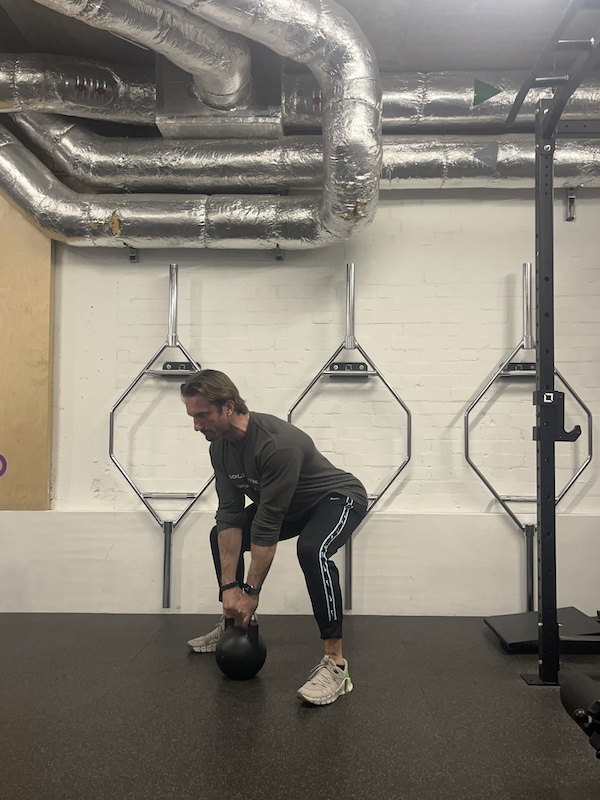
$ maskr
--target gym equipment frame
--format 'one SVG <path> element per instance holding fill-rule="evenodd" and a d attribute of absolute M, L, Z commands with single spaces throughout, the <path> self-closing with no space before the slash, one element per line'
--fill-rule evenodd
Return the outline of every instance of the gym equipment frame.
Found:
<path fill-rule="evenodd" d="M 595 751 L 596 758 L 600 758 L 600 684 L 586 674 L 570 676 L 561 682 L 560 697 L 564 709 L 588 737 L 588 741 Z"/>
<path fill-rule="evenodd" d="M 578 653 L 584 645 L 600 653 L 600 638 L 598 634 L 566 636 L 564 616 L 559 624 L 557 607 L 556 564 L 555 463 L 555 442 L 575 439 L 578 431 L 567 432 L 564 428 L 564 394 L 555 390 L 554 341 L 554 157 L 557 137 L 600 135 L 600 121 L 577 121 L 561 122 L 561 115 L 572 94 L 594 67 L 598 59 L 600 39 L 566 40 L 561 38 L 579 10 L 600 10 L 600 0 L 571 0 L 557 29 L 533 67 L 516 97 L 507 119 L 507 128 L 513 124 L 529 91 L 535 87 L 549 87 L 554 89 L 552 98 L 539 100 L 536 107 L 535 137 L 536 325 L 536 387 L 533 398 L 536 409 L 536 425 L 533 438 L 536 442 L 537 496 L 538 606 L 537 618 L 539 665 L 538 675 L 523 675 L 527 683 L 557 686 L 561 649 L 566 652 L 568 640 L 577 644 Z M 556 52 L 577 54 L 568 74 L 561 76 L 544 75 L 546 62 Z M 505 622 L 525 624 L 529 628 L 528 615 L 513 615 L 507 618 L 496 618 L 496 631 Z M 600 631 L 596 622 L 591 622 L 596 631 Z"/>
<path fill-rule="evenodd" d="M 535 342 L 532 332 L 533 309 L 531 299 L 532 263 L 523 263 L 523 337 L 507 358 L 502 362 L 495 373 L 478 392 L 464 413 L 464 454 L 467 462 L 524 535 L 526 543 L 526 580 L 527 612 L 534 611 L 534 543 L 535 525 L 524 523 L 508 503 L 537 502 L 537 496 L 509 495 L 500 495 L 480 468 L 473 461 L 470 454 L 470 414 L 497 380 L 513 380 L 520 381 L 536 378 L 536 364 L 529 361 L 513 361 L 519 352 L 535 349 Z M 587 417 L 587 456 L 555 499 L 555 506 L 559 503 L 592 460 L 593 444 L 592 414 L 583 401 L 558 370 L 555 368 L 554 372 Z M 521 636 L 515 641 L 507 631 L 498 634 L 509 651 L 517 646 L 522 650 L 527 647 L 537 648 L 536 630 L 534 626 L 531 631 L 532 637 L 530 642 L 523 641 Z M 493 620 L 487 618 L 485 622 L 494 630 Z M 576 429 L 580 434 L 580 427 L 576 425 Z"/>
<path fill-rule="evenodd" d="M 348 263 L 346 283 L 346 336 L 338 348 L 314 377 L 290 408 L 287 417 L 289 422 L 293 422 L 293 412 L 321 378 L 326 376 L 333 379 L 368 379 L 372 377 L 378 377 L 406 414 L 407 422 L 406 445 L 406 457 L 377 494 L 368 494 L 368 502 L 366 519 L 374 507 L 408 464 L 411 457 L 411 413 L 408 407 L 382 374 L 358 342 L 355 336 L 355 263 Z M 352 536 L 345 546 L 344 608 L 348 610 L 352 609 Z M 343 351 L 353 351 L 358 351 L 363 358 L 364 362 L 335 361 Z"/>
<path fill-rule="evenodd" d="M 180 378 L 191 374 L 201 368 L 180 341 L 177 332 L 177 311 L 178 265 L 171 262 L 169 274 L 169 310 L 167 339 L 113 406 L 109 420 L 109 454 L 111 459 L 164 532 L 163 587 L 163 608 L 170 608 L 172 552 L 172 542 L 175 529 L 199 498 L 214 480 L 214 473 L 197 493 L 181 492 L 150 492 L 142 493 L 126 470 L 116 457 L 114 451 L 116 410 L 145 376 L 167 379 Z M 175 519 L 165 520 L 153 507 L 150 500 L 189 500 L 182 512 Z M 161 369 L 153 369 L 154 364 L 162 353 L 168 349 L 177 349 L 182 353 L 186 360 L 182 362 L 169 361 L 164 363 Z"/>

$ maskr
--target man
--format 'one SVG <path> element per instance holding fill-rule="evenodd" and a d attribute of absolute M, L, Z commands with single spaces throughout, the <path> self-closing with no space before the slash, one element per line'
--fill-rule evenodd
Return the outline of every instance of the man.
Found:
<path fill-rule="evenodd" d="M 298 691 L 300 698 L 314 705 L 330 704 L 353 688 L 342 647 L 342 603 L 338 571 L 331 557 L 348 539 L 366 514 L 367 500 L 366 490 L 357 478 L 334 467 L 317 449 L 308 435 L 289 423 L 267 414 L 250 412 L 234 384 L 224 373 L 213 370 L 202 370 L 191 374 L 180 389 L 188 415 L 193 418 L 195 430 L 201 432 L 210 443 L 210 456 L 215 473 L 218 498 L 217 523 L 209 536 L 224 615 L 214 631 L 187 642 L 192 651 L 200 653 L 214 652 L 224 628 L 224 618 L 235 618 L 237 623 L 247 626 L 258 606 L 260 593 L 274 558 L 278 541 L 298 536 L 297 552 L 324 647 L 324 656 Z M 245 581 L 243 553 L 249 550 L 252 555 Z M 245 495 L 253 503 L 245 507 Z"/>

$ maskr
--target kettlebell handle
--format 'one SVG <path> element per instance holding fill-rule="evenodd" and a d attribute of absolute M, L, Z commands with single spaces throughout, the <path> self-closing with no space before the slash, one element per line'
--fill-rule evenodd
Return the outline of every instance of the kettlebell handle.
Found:
<path fill-rule="evenodd" d="M 250 621 L 248 628 L 248 637 L 251 643 L 254 647 L 258 647 L 259 629 L 258 623 L 255 617 L 253 616 Z"/>
<path fill-rule="evenodd" d="M 247 629 L 247 635 L 250 641 L 254 646 L 258 646 L 259 628 L 258 623 L 255 616 L 253 615 Z M 224 623 L 224 629 L 226 630 L 235 626 L 235 618 L 225 618 Z"/>

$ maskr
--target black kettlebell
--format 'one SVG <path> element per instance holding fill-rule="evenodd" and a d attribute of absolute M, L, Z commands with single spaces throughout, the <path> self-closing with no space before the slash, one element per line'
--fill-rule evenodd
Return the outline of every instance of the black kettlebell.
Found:
<path fill-rule="evenodd" d="M 225 619 L 225 629 L 218 642 L 216 650 L 216 662 L 221 671 L 227 676 L 235 680 L 246 680 L 254 677 L 265 663 L 267 652 L 265 642 L 259 634 L 258 623 L 253 618 L 247 628 L 235 625 L 233 619 Z"/>

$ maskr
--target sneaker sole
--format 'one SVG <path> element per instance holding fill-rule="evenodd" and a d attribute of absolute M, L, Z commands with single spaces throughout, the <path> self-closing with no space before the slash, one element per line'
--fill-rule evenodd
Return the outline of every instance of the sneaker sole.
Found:
<path fill-rule="evenodd" d="M 310 698 L 303 695 L 298 691 L 298 697 L 304 701 L 312 705 L 324 705 L 333 703 L 339 697 L 350 693 L 353 689 L 353 685 L 351 679 L 347 678 L 344 683 L 344 687 L 333 693 L 320 698 Z"/>
<path fill-rule="evenodd" d="M 195 647 L 188 642 L 188 646 L 191 652 L 202 654 L 208 654 L 216 652 L 216 645 L 211 646 Z"/>

